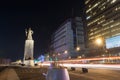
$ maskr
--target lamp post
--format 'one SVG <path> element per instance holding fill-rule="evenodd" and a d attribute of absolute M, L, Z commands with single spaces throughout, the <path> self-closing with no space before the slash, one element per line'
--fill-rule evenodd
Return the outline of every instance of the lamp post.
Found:
<path fill-rule="evenodd" d="M 63 53 L 63 58 L 66 59 L 68 58 L 68 50 L 65 50 Z"/>
<path fill-rule="evenodd" d="M 57 59 L 60 60 L 60 58 L 61 54 L 59 53 L 57 53 Z"/>
<path fill-rule="evenodd" d="M 67 54 L 69 52 L 66 50 L 65 49 L 64 54 Z"/>
<path fill-rule="evenodd" d="M 77 56 L 77 58 L 81 58 L 80 54 L 79 56 L 80 47 L 78 45 L 76 48 Z"/>
<path fill-rule="evenodd" d="M 76 51 L 80 51 L 80 47 L 78 47 L 77 46 Z"/>
<path fill-rule="evenodd" d="M 98 46 L 103 46 L 103 39 L 101 38 L 97 38 L 96 41 L 95 41 Z"/>
<path fill-rule="evenodd" d="M 102 53 L 106 53 L 105 41 L 103 37 L 99 37 L 101 38 L 97 38 L 95 41 L 95 43 L 102 49 L 100 50 L 104 52 Z"/>

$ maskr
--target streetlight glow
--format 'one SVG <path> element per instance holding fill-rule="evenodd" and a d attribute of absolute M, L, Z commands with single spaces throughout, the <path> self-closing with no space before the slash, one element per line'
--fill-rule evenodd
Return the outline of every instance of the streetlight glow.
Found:
<path fill-rule="evenodd" d="M 64 53 L 67 54 L 68 52 L 69 51 L 65 50 Z"/>
<path fill-rule="evenodd" d="M 58 56 L 60 56 L 60 53 L 58 53 Z"/>
<path fill-rule="evenodd" d="M 79 51 L 80 49 L 80 47 L 77 47 L 76 50 Z"/>
<path fill-rule="evenodd" d="M 101 45 L 103 44 L 103 40 L 101 38 L 97 38 L 96 40 L 96 44 Z"/>

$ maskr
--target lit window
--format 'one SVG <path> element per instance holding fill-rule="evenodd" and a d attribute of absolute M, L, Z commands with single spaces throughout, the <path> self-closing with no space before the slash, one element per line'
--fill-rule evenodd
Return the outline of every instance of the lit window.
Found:
<path fill-rule="evenodd" d="M 120 7 L 116 7 L 118 8 L 115 8 L 115 12 L 116 11 L 120 10 Z"/>
<path fill-rule="evenodd" d="M 103 29 L 104 30 L 106 30 L 110 28 L 108 26 Z"/>
<path fill-rule="evenodd" d="M 95 12 L 92 14 L 95 15 L 97 13 Z"/>
<path fill-rule="evenodd" d="M 86 4 L 91 0 L 88 0 L 84 3 Z"/>
<path fill-rule="evenodd" d="M 91 7 L 91 5 L 88 6 Z"/>
<path fill-rule="evenodd" d="M 120 25 L 120 23 L 118 22 L 114 24 L 109 27 L 112 27 Z"/>
<path fill-rule="evenodd" d="M 103 10 L 105 9 L 105 6 L 104 6 L 100 9 Z"/>
<path fill-rule="evenodd" d="M 94 32 L 90 33 L 90 36 L 94 34 L 92 33 Z"/>
<path fill-rule="evenodd" d="M 94 37 L 90 37 L 89 40 L 95 39 L 94 38 Z"/>
<path fill-rule="evenodd" d="M 86 19 L 88 20 L 91 16 L 88 16 Z"/>
<path fill-rule="evenodd" d="M 65 50 L 64 53 L 67 54 L 68 52 L 69 51 Z"/>
<path fill-rule="evenodd" d="M 97 6 L 101 3 L 99 2 L 97 3 L 87 10 L 86 13 L 90 12 L 93 8 L 97 7 Z"/>
<path fill-rule="evenodd" d="M 101 26 L 105 26 L 113 22 L 114 22 L 114 20 L 110 20 L 112 21 L 109 21 L 106 23 Z"/>
<path fill-rule="evenodd" d="M 105 15 L 101 16 L 97 18 L 91 22 L 90 22 L 86 25 L 89 26 L 93 24 L 106 16 L 103 16 Z"/>
<path fill-rule="evenodd" d="M 106 19 L 99 21 L 98 24 L 100 24 L 106 21 L 104 20 Z"/>
<path fill-rule="evenodd" d="M 107 0 L 108 3 L 110 0 Z"/>
<path fill-rule="evenodd" d="M 120 35 L 120 33 L 118 33 L 113 35 L 111 36 L 115 36 Z"/>
<path fill-rule="evenodd" d="M 116 2 L 116 0 L 112 0 L 111 3 L 112 4 Z"/>

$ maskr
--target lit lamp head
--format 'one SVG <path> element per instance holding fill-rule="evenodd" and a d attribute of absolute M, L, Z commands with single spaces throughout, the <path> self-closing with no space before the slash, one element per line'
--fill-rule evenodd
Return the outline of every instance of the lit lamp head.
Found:
<path fill-rule="evenodd" d="M 79 51 L 80 49 L 80 47 L 77 47 L 76 50 Z"/>
<path fill-rule="evenodd" d="M 60 53 L 58 53 L 58 56 L 60 56 Z"/>
<path fill-rule="evenodd" d="M 49 55 L 46 56 L 49 58 Z"/>
<path fill-rule="evenodd" d="M 69 51 L 65 50 L 64 53 L 67 54 L 68 52 Z"/>
<path fill-rule="evenodd" d="M 95 42 L 97 45 L 102 45 L 103 43 L 103 42 L 102 38 L 97 38 Z"/>
<path fill-rule="evenodd" d="M 54 57 L 55 55 L 56 54 L 51 55 Z"/>

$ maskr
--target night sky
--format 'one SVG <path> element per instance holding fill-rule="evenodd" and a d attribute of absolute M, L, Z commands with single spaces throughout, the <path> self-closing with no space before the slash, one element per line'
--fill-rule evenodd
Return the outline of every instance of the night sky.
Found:
<path fill-rule="evenodd" d="M 74 14 L 74 16 L 82 16 L 83 2 L 84 4 L 83 0 L 52 0 L 38 0 L 40 1 L 32 0 L 34 1 L 30 0 L 26 1 L 27 0 L 21 1 L 18 0 L 14 1 L 9 0 L 9 1 L 0 2 L 0 57 L 3 58 L 9 58 L 13 60 L 14 61 L 18 59 L 23 59 L 24 51 L 24 46 L 26 37 L 25 34 L 25 29 L 31 27 L 34 32 L 33 36 L 34 42 L 34 56 L 36 59 L 39 55 L 44 54 L 47 52 L 50 39 L 52 33 L 58 28 L 60 24 L 66 20 L 66 19 L 71 17 L 72 15 L 72 10 Z"/>

